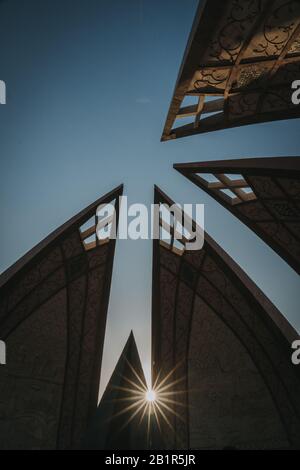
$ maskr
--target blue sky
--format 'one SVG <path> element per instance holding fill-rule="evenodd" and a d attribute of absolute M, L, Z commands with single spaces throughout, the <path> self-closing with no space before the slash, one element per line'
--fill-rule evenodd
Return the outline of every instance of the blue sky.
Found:
<path fill-rule="evenodd" d="M 5 80 L 7 87 L 7 104 L 0 107 L 0 150 L 1 160 L 0 183 L 1 248 L 0 267 L 1 272 L 67 219 L 97 198 L 123 182 L 130 203 L 152 203 L 154 182 L 180 203 L 204 202 L 206 229 L 257 283 L 299 331 L 300 327 L 299 308 L 300 283 L 297 274 L 255 235 L 215 202 L 172 169 L 172 163 L 215 159 L 272 156 L 299 155 L 299 120 L 263 124 L 206 134 L 160 144 L 160 137 L 180 64 L 197 5 L 197 0 L 5 0 L 0 3 L 1 80 Z M 147 376 L 150 367 L 152 241 L 118 241 L 117 245 L 105 346 L 101 391 L 107 381 L 129 334 L 133 328 Z"/>

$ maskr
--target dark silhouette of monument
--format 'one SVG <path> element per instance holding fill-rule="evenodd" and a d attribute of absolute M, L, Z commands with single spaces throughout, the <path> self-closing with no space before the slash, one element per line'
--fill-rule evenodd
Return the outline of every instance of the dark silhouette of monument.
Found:
<path fill-rule="evenodd" d="M 142 367 L 133 333 L 131 333 L 105 391 L 87 434 L 83 443 L 83 448 L 87 449 L 110 450 L 135 450 L 148 448 L 149 440 L 147 416 L 144 412 L 147 405 L 146 400 L 147 387 Z"/>
<path fill-rule="evenodd" d="M 173 433 L 162 419 L 162 436 L 164 449 L 222 449 L 226 448 L 263 449 L 300 448 L 300 369 L 291 363 L 291 344 L 298 336 L 291 326 L 275 307 L 241 269 L 206 232 L 202 250 L 192 251 L 185 250 L 185 241 L 175 241 L 173 225 L 171 225 L 171 241 L 154 240 L 152 326 L 153 382 L 158 384 L 168 375 L 170 405 L 172 409 L 168 414 Z M 155 204 L 174 204 L 163 192 L 155 188 Z"/>
<path fill-rule="evenodd" d="M 50 235 L 3 274 L 0 278 L 0 339 L 5 341 L 7 353 L 6 365 L 0 367 L 0 449 L 66 449 L 78 447 L 86 431 L 89 420 L 97 408 L 101 363 L 115 246 L 115 240 L 108 238 L 100 240 L 96 235 L 97 230 L 112 223 L 118 225 L 119 207 L 119 197 L 122 193 L 121 186 L 85 209 Z M 115 204 L 115 220 L 98 220 L 97 208 L 100 204 Z"/>
<path fill-rule="evenodd" d="M 0 276 L 0 318 L 1 364 L 5 353 L 6 364 L 0 366 L 0 449 L 79 449 L 124 450 L 154 449 L 300 449 L 300 369 L 291 362 L 291 344 L 299 336 L 280 312 L 223 249 L 206 233 L 202 250 L 187 250 L 188 234 L 178 241 L 174 219 L 170 226 L 171 236 L 169 240 L 158 239 L 153 242 L 152 333 L 152 389 L 150 398 L 134 337 L 131 333 L 98 406 L 99 385 L 115 246 L 115 239 L 109 237 L 109 231 L 119 224 L 119 198 L 124 188 L 120 186 L 85 209 L 50 235 Z M 292 82 L 300 78 L 300 0 L 207 0 L 200 3 L 177 80 L 162 136 L 162 141 L 250 124 L 300 117 L 300 107 L 292 103 Z M 300 210 L 299 157 L 287 158 L 251 159 L 181 164 L 173 165 L 177 170 L 210 195 L 250 228 L 299 273 L 300 250 L 299 245 Z M 115 215 L 100 220 L 97 208 L 109 204 L 115 205 Z M 155 188 L 155 204 L 174 205 L 172 201 L 159 189 Z M 167 226 L 166 221 L 160 219 L 161 235 Z M 180 127 L 176 123 L 182 118 L 190 121 Z M 106 239 L 98 236 L 106 228 L 108 232 Z M 186 98 L 195 100 L 193 104 L 184 103 Z"/>

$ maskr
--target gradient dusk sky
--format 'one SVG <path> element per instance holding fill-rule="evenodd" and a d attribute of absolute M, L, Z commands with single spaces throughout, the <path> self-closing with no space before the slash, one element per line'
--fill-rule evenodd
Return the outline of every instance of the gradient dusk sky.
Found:
<path fill-rule="evenodd" d="M 300 327 L 299 306 L 300 281 L 297 274 L 252 232 L 213 200 L 172 169 L 173 163 L 216 159 L 300 155 L 299 120 L 262 124 L 211 133 L 160 144 L 160 137 L 181 61 L 198 2 L 194 0 L 0 0 L 0 31 L 1 57 L 0 78 L 7 84 L 7 105 L 0 105 L 0 136 L 1 162 L 0 183 L 1 245 L 0 270 L 4 270 L 58 226 L 97 198 L 122 183 L 129 203 L 152 203 L 153 185 L 157 184 L 175 201 L 183 203 L 199 202 L 205 204 L 205 226 L 207 231 L 244 269 L 299 331 Z M 152 241 L 118 241 L 116 251 L 102 371 L 101 391 L 105 385 L 132 329 L 135 335 L 147 378 L 150 368 L 152 245 Z"/>

